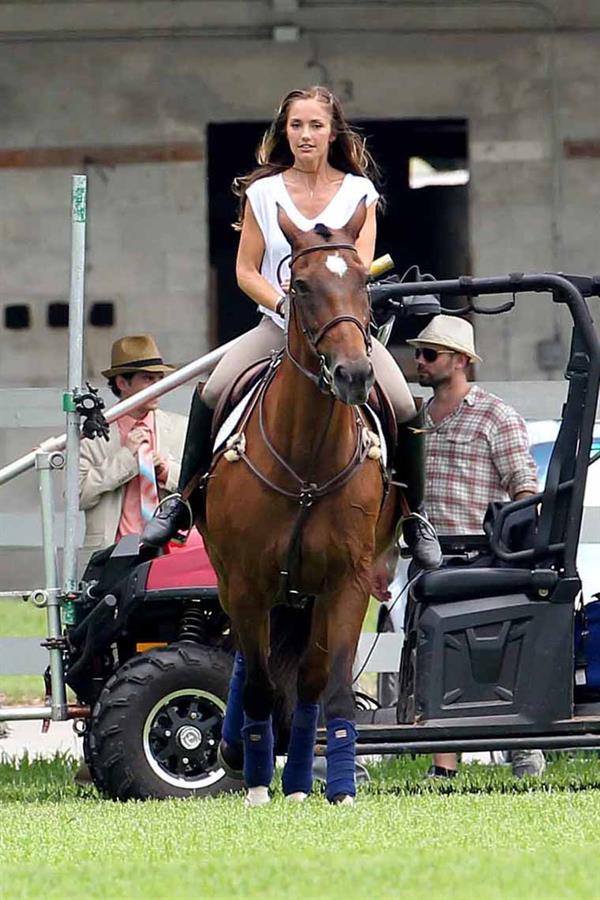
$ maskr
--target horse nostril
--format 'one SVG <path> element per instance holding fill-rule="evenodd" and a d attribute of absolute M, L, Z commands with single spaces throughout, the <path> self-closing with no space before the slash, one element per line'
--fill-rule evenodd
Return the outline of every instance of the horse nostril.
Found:
<path fill-rule="evenodd" d="M 353 380 L 353 375 L 346 367 L 342 365 L 338 365 L 335 370 L 335 377 L 341 381 L 346 383 L 351 384 Z"/>

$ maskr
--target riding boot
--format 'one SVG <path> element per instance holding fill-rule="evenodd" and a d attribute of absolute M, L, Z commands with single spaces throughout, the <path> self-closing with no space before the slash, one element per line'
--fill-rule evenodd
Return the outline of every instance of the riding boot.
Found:
<path fill-rule="evenodd" d="M 434 528 L 428 520 L 424 508 L 423 501 L 425 486 L 425 444 L 422 430 L 424 426 L 424 410 L 420 409 L 414 418 L 398 425 L 398 440 L 394 463 L 394 478 L 406 485 L 403 490 L 409 512 L 403 514 L 401 522 L 404 539 L 415 562 L 421 569 L 438 569 L 442 563 L 442 552 Z"/>
<path fill-rule="evenodd" d="M 190 490 L 191 482 L 208 471 L 212 458 L 212 445 L 211 436 L 213 412 L 202 400 L 197 389 L 193 396 L 184 446 L 178 490 L 161 504 L 155 515 L 145 526 L 141 539 L 144 544 L 156 547 L 160 547 L 179 535 L 190 530 L 199 510 L 199 492 L 196 486 Z"/>

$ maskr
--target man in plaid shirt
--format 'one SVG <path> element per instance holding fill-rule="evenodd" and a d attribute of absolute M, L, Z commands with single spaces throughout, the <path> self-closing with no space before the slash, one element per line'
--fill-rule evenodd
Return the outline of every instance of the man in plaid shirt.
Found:
<path fill-rule="evenodd" d="M 473 330 L 468 320 L 439 314 L 414 340 L 407 341 L 414 346 L 419 384 L 433 388 L 433 397 L 426 403 L 425 412 L 427 461 L 425 500 L 431 522 L 440 535 L 462 535 L 482 532 L 484 515 L 490 502 L 520 499 L 537 492 L 537 468 L 530 451 L 525 422 L 515 410 L 499 398 L 467 380 L 469 364 L 482 359 L 475 353 Z M 511 759 L 515 775 L 541 774 L 545 766 L 542 751 L 512 751 Z M 457 759 L 455 754 L 437 754 L 430 772 L 432 776 L 451 776 L 456 773 Z"/>

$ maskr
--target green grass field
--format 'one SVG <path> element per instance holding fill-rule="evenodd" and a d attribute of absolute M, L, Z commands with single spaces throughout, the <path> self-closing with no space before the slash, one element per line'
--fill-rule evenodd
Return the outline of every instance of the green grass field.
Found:
<path fill-rule="evenodd" d="M 3 637 L 18 636 L 27 637 L 32 636 L 43 636 L 46 632 L 46 617 L 45 610 L 36 609 L 31 603 L 16 599 L 0 596 L 0 633 Z M 27 704 L 43 700 L 44 689 L 43 680 L 41 675 L 26 675 L 22 676 L 8 675 L 0 676 L 0 703 Z"/>
<path fill-rule="evenodd" d="M 298 808 L 285 803 L 278 791 L 270 807 L 246 811 L 239 795 L 217 799 L 119 804 L 101 799 L 93 788 L 78 788 L 72 778 L 77 764 L 69 759 L 23 762 L 19 770 L 9 763 L 0 763 L 0 898 L 7 898 L 158 898 L 238 897 L 285 898 L 440 898 L 600 898 L 600 883 L 595 870 L 600 848 L 600 761 L 593 753 L 575 757 L 558 753 L 541 781 L 516 782 L 507 767 L 464 766 L 460 777 L 445 785 L 422 780 L 429 759 L 402 759 L 371 766 L 371 784 L 361 790 L 354 808 L 331 808 L 319 793 Z M 7 635 L 43 635 L 45 614 L 17 601 L 0 599 L 0 633 Z M 0 690 L 10 702 L 36 701 L 42 694 L 40 677 L 12 676 L 0 678 Z M 375 607 L 371 608 L 368 630 L 374 628 Z"/>
<path fill-rule="evenodd" d="M 428 760 L 401 760 L 372 767 L 372 781 L 353 808 L 330 807 L 321 795 L 311 797 L 302 807 L 290 806 L 278 794 L 270 806 L 246 811 L 238 795 L 205 801 L 178 801 L 119 804 L 100 800 L 92 788 L 77 788 L 72 781 L 73 764 L 63 760 L 27 763 L 19 770 L 0 764 L 0 896 L 7 898 L 192 898 L 204 897 L 348 898 L 588 898 L 600 895 L 596 868 L 600 845 L 600 764 L 594 756 L 572 760 L 563 754 L 550 768 L 542 783 L 515 782 L 507 769 L 470 765 L 457 780 L 441 788 L 421 780 Z"/>

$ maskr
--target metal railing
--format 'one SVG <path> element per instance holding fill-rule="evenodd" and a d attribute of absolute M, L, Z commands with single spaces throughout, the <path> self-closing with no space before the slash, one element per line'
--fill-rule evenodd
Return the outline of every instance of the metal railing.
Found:
<path fill-rule="evenodd" d="M 63 609 L 66 623 L 73 617 L 73 603 L 77 590 L 77 525 L 79 513 L 79 457 L 81 434 L 81 415 L 76 406 L 77 395 L 83 390 L 85 239 L 87 212 L 87 177 L 75 174 L 72 178 L 71 211 L 72 223 L 69 328 L 68 390 L 62 397 L 67 419 L 66 433 L 43 441 L 39 447 L 0 469 L 0 486 L 7 483 L 21 474 L 35 468 L 39 476 L 45 587 L 1 592 L 3 597 L 18 597 L 30 601 L 39 608 L 45 608 L 47 615 L 47 640 L 42 644 L 49 651 L 51 682 L 51 694 L 44 706 L 36 707 L 22 706 L 0 707 L 0 721 L 30 719 L 48 719 L 60 721 L 89 714 L 89 710 L 76 704 L 67 704 L 63 664 Z M 110 424 L 150 399 L 159 397 L 178 387 L 211 371 L 223 356 L 240 338 L 236 338 L 176 371 L 155 384 L 110 408 L 105 417 Z M 65 528 L 62 579 L 59 579 L 52 472 L 65 467 Z"/>

